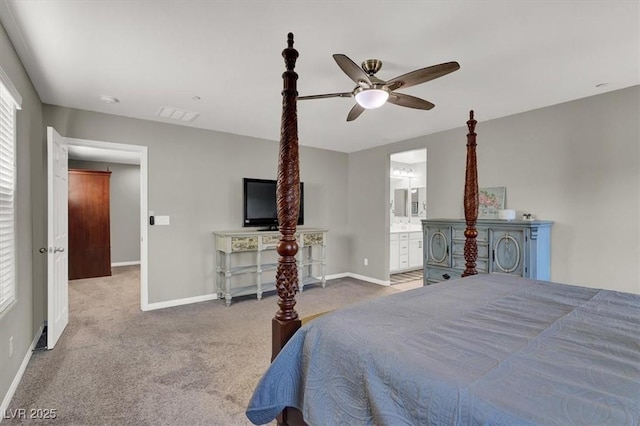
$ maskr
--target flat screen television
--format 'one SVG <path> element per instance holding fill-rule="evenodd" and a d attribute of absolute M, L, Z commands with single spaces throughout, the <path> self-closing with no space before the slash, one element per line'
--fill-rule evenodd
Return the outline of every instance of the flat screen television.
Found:
<path fill-rule="evenodd" d="M 276 192 L 277 181 L 273 180 L 246 178 L 243 178 L 243 227 L 254 227 L 267 226 L 266 230 L 277 230 L 278 226 Z M 298 220 L 298 225 L 304 224 L 304 185 L 301 181 L 300 186 L 300 206 Z"/>

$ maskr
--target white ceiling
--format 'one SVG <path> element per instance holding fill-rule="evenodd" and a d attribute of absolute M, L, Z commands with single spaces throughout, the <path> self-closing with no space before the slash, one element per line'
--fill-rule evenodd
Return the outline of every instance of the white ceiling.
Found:
<path fill-rule="evenodd" d="M 420 149 L 418 150 L 414 150 L 401 152 L 392 154 L 390 158 L 391 161 L 407 164 L 414 164 L 424 162 L 426 162 L 426 149 Z"/>
<path fill-rule="evenodd" d="M 283 61 L 280 55 L 288 32 L 293 32 L 300 56 L 297 65 L 299 95 L 349 91 L 355 86 L 331 58 L 334 53 L 344 53 L 357 63 L 373 57 L 385 63 L 377 76 L 385 80 L 425 66 L 456 60 L 462 68 L 448 76 L 401 91 L 436 103 L 430 112 L 389 105 L 365 113 L 353 123 L 345 120 L 354 100 L 341 98 L 300 101 L 298 107 L 300 145 L 350 152 L 462 126 L 473 108 L 479 122 L 639 84 L 640 80 L 640 3 L 636 1 L 297 1 L 200 1 L 0 0 L 0 18 L 44 103 L 210 129 L 274 140 L 279 140 Z M 156 116 L 162 105 L 201 114 L 190 124 Z M 121 102 L 109 105 L 99 100 L 102 95 L 117 97 Z"/>
<path fill-rule="evenodd" d="M 68 147 L 69 158 L 77 160 L 100 162 L 105 162 L 138 165 L 140 164 L 140 156 L 139 152 L 135 152 L 112 149 L 99 148 L 90 146 L 76 145 L 71 144 Z"/>

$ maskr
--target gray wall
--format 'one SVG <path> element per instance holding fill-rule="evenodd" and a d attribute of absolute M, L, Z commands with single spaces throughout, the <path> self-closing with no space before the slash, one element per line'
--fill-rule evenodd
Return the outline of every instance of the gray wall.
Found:
<path fill-rule="evenodd" d="M 140 167 L 136 165 L 74 160 L 72 158 L 69 162 L 69 168 L 111 171 L 110 184 L 110 231 L 111 263 L 126 262 L 140 262 Z"/>
<path fill-rule="evenodd" d="M 480 187 L 507 186 L 507 208 L 534 213 L 537 218 L 554 221 L 552 232 L 552 281 L 640 293 L 639 249 L 640 157 L 639 149 L 640 85 L 621 90 L 494 120 L 483 121 L 481 106 L 477 106 L 478 162 Z M 389 216 L 385 216 L 388 190 L 389 154 L 423 147 L 427 147 L 427 218 L 461 218 L 467 131 L 465 127 L 354 153 L 349 155 L 349 193 L 355 195 L 350 198 L 349 210 L 354 237 L 352 271 L 380 279 L 388 278 L 388 234 Z M 468 112 L 461 111 L 460 121 L 463 125 L 468 118 Z M 369 266 L 363 266 L 362 257 L 369 257 Z"/>
<path fill-rule="evenodd" d="M 212 231 L 242 228 L 242 177 L 275 179 L 278 153 L 277 142 L 187 127 L 53 106 L 44 105 L 45 124 L 52 126 L 63 136 L 75 138 L 149 146 L 148 192 L 149 208 L 157 215 L 170 215 L 171 226 L 149 226 L 149 302 L 153 303 L 210 294 L 214 293 L 215 263 Z M 305 184 L 305 227 L 329 227 L 327 270 L 328 275 L 348 271 L 350 267 L 347 217 L 347 154 L 301 146 L 301 179 Z"/>
<path fill-rule="evenodd" d="M 8 76 L 23 98 L 22 110 L 18 111 L 16 127 L 17 131 L 17 189 L 16 193 L 17 251 L 17 302 L 0 316 L 0 400 L 4 398 L 22 362 L 39 327 L 44 319 L 44 307 L 42 287 L 45 256 L 36 253 L 41 244 L 46 246 L 46 234 L 44 244 L 40 236 L 44 230 L 43 215 L 34 215 L 42 206 L 42 192 L 32 191 L 32 184 L 37 184 L 43 175 L 43 163 L 44 155 L 41 144 L 43 137 L 42 104 L 3 28 L 0 25 L 0 65 Z M 9 358 L 9 338 L 13 336 L 14 351 L 13 356 Z"/>

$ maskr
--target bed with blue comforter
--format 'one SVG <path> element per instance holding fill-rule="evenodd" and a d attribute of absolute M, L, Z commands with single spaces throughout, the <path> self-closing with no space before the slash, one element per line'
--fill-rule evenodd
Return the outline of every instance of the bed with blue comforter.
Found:
<path fill-rule="evenodd" d="M 269 423 L 287 406 L 299 409 L 309 425 L 550 425 L 640 425 L 640 295 L 529 280 L 505 275 L 477 275 L 387 296 L 324 315 L 299 329 L 276 358 L 257 386 L 245 414 L 255 424 Z"/>

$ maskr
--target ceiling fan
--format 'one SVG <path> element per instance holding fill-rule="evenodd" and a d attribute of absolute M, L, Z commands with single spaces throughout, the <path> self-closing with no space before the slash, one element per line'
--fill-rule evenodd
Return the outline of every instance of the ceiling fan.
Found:
<path fill-rule="evenodd" d="M 374 75 L 382 68 L 382 62 L 377 59 L 369 59 L 364 61 L 360 67 L 344 54 L 334 54 L 333 57 L 342 71 L 358 85 L 350 92 L 346 92 L 304 96 L 297 97 L 299 100 L 318 99 L 337 97 L 355 97 L 356 103 L 350 111 L 347 117 L 347 121 L 352 121 L 359 117 L 365 110 L 377 108 L 388 102 L 397 105 L 410 108 L 428 110 L 432 109 L 436 105 L 426 100 L 402 93 L 397 93 L 396 90 L 420 84 L 443 76 L 459 69 L 460 65 L 456 62 L 448 62 L 416 70 L 399 76 L 385 82 Z"/>

